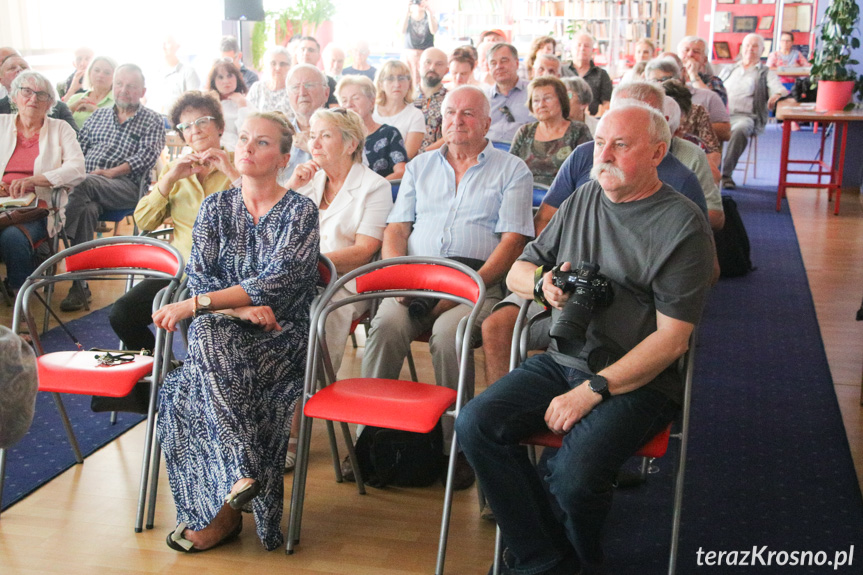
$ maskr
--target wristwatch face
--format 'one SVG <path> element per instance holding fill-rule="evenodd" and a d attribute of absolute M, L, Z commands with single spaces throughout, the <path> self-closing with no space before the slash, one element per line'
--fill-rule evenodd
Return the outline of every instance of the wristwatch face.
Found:
<path fill-rule="evenodd" d="M 211 300 L 209 296 L 205 294 L 206 295 L 202 295 L 198 296 L 198 301 L 199 307 L 208 308 L 211 306 Z"/>
<path fill-rule="evenodd" d="M 592 391 L 601 395 L 603 399 L 607 399 L 610 395 L 608 388 L 608 381 L 602 376 L 595 375 L 588 380 L 588 386 Z"/>

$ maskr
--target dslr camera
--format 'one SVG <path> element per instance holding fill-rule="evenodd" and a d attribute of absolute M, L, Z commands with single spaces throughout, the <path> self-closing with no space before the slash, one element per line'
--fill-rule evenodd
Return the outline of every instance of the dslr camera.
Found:
<path fill-rule="evenodd" d="M 613 291 L 608 279 L 599 273 L 600 265 L 582 260 L 575 269 L 568 271 L 562 271 L 560 263 L 552 269 L 552 280 L 554 285 L 566 293 L 571 294 L 569 298 L 557 320 L 551 327 L 549 334 L 552 338 L 574 342 L 584 342 L 587 328 L 591 320 L 594 307 L 607 307 L 613 302 Z"/>

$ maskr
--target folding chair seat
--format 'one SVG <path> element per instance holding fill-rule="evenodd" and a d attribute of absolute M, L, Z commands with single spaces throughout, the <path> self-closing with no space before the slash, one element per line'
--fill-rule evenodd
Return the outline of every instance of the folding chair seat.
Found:
<path fill-rule="evenodd" d="M 46 260 L 24 283 L 15 302 L 13 325 L 17 331 L 21 320 L 26 320 L 36 349 L 40 391 L 52 392 L 78 464 L 84 461 L 61 398 L 60 393 L 121 397 L 129 394 L 138 381 L 147 378 L 150 383 L 150 397 L 140 485 L 136 531 L 141 531 L 147 484 L 147 475 L 154 434 L 154 422 L 157 390 L 166 372 L 165 366 L 169 358 L 172 336 L 163 330 L 157 330 L 153 356 L 135 356 L 132 361 L 109 366 L 99 365 L 94 351 L 83 351 L 83 346 L 75 340 L 79 350 L 45 353 L 35 327 L 30 301 L 36 290 L 60 281 L 79 280 L 124 280 L 133 276 L 169 280 L 170 284 L 153 303 L 154 310 L 171 301 L 183 273 L 183 258 L 175 248 L 159 240 L 141 237 L 119 237 L 98 239 L 68 248 Z M 5 451 L 0 449 L 0 498 L 4 479 Z M 54 271 L 61 262 L 65 264 L 65 272 L 58 274 Z"/>
<path fill-rule="evenodd" d="M 649 461 L 666 456 L 670 439 L 674 437 L 680 440 L 680 450 L 674 482 L 674 498 L 672 510 L 672 532 L 669 556 L 668 575 L 674 575 L 676 568 L 686 455 L 690 412 L 691 394 L 697 333 L 697 327 L 690 337 L 688 350 L 678 361 L 678 370 L 684 382 L 684 395 L 680 418 L 680 430 L 672 434 L 672 423 L 656 435 L 634 453 L 633 457 L 642 457 L 641 472 L 642 480 L 647 477 Z M 523 302 L 515 325 L 511 353 L 510 369 L 514 369 L 528 357 L 528 341 L 531 324 L 550 316 L 550 311 L 546 310 L 527 319 L 527 315 L 531 301 Z M 529 447 L 531 460 L 536 463 L 533 449 L 537 446 L 552 448 L 560 448 L 563 443 L 563 436 L 557 435 L 550 431 L 541 431 L 524 439 L 521 443 Z M 501 532 L 499 526 L 496 531 L 495 548 L 494 575 L 498 575 L 500 567 L 501 545 Z M 484 499 L 480 492 L 480 500 Z"/>
<path fill-rule="evenodd" d="M 442 258 L 400 257 L 370 263 L 345 275 L 326 290 L 314 312 L 311 326 L 298 451 L 293 487 L 286 551 L 291 555 L 300 538 L 312 420 L 316 418 L 342 423 L 349 454 L 355 470 L 359 470 L 347 424 L 352 423 L 423 433 L 431 431 L 444 413 L 454 405 L 450 413 L 457 417 L 465 396 L 466 373 L 469 357 L 470 333 L 475 326 L 485 297 L 485 287 L 479 275 L 463 264 Z M 460 322 L 457 335 L 460 369 L 457 390 L 411 381 L 370 378 L 353 378 L 335 381 L 326 346 L 325 324 L 328 314 L 336 308 L 359 301 L 389 297 L 426 297 L 430 296 L 468 305 L 472 312 Z M 443 571 L 451 504 L 455 462 L 457 454 L 456 438 L 454 434 L 447 477 L 436 573 Z M 332 302 L 332 297 L 346 282 L 356 279 L 356 295 Z M 364 493 L 361 474 L 356 473 L 358 491 Z M 325 384 L 319 391 L 318 382 L 322 378 Z"/>
<path fill-rule="evenodd" d="M 136 201 L 136 206 L 131 208 L 120 209 L 103 211 L 99 217 L 100 221 L 109 222 L 114 222 L 113 236 L 117 236 L 119 223 L 125 219 L 133 216 L 137 205 Z M 150 171 L 147 171 L 139 183 L 139 193 L 138 200 L 148 192 L 151 181 L 151 176 Z M 137 224 L 132 217 L 133 229 L 132 235 L 138 235 Z"/>

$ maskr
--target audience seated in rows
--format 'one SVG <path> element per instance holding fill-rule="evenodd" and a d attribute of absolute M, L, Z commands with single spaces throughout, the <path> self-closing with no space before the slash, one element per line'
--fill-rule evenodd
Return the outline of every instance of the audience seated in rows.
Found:
<path fill-rule="evenodd" d="M 532 71 L 531 77 L 535 78 L 543 76 L 553 76 L 559 78 L 561 77 L 561 61 L 556 55 L 541 53 L 536 57 Z"/>
<path fill-rule="evenodd" d="M 438 48 L 430 48 L 424 51 L 420 59 L 420 72 L 421 76 L 420 89 L 412 104 L 423 112 L 425 127 L 425 134 L 419 150 L 420 153 L 439 148 L 443 143 L 441 106 L 447 91 L 441 82 L 447 71 L 447 54 Z"/>
<path fill-rule="evenodd" d="M 360 40 L 355 42 L 353 47 L 350 51 L 353 61 L 351 66 L 343 69 L 343 75 L 363 75 L 367 77 L 371 80 L 375 80 L 376 68 L 367 63 L 370 52 L 369 46 L 366 41 Z"/>
<path fill-rule="evenodd" d="M 80 47 L 75 51 L 73 60 L 74 72 L 65 80 L 65 90 L 61 96 L 61 100 L 65 102 L 73 95 L 85 91 L 84 86 L 84 79 L 86 71 L 95 55 L 94 51 L 87 47 Z"/>
<path fill-rule="evenodd" d="M 414 99 L 414 86 L 410 70 L 406 64 L 397 60 L 389 60 L 382 65 L 375 79 L 377 94 L 376 106 L 373 115 L 375 121 L 382 124 L 388 124 L 398 129 L 404 140 L 408 159 L 412 159 L 419 151 L 426 133 L 425 120 L 422 111 L 413 105 Z"/>
<path fill-rule="evenodd" d="M 488 132 L 488 136 L 492 141 L 510 143 L 520 127 L 532 120 L 527 107 L 527 82 L 518 78 L 518 53 L 514 46 L 504 43 L 498 43 L 490 47 L 488 51 L 488 65 L 494 84 L 483 89 L 490 103 L 491 126 Z"/>
<path fill-rule="evenodd" d="M 714 74 L 708 61 L 707 44 L 702 38 L 695 36 L 685 36 L 678 44 L 677 55 L 682 63 L 682 67 L 687 85 L 697 88 L 711 90 L 719 96 L 725 106 L 728 106 L 728 98 L 726 89 L 722 80 Z"/>
<path fill-rule="evenodd" d="M 361 118 L 352 111 L 337 108 L 332 110 L 319 110 L 312 116 L 309 146 L 313 160 L 297 166 L 287 187 L 309 198 L 319 207 L 320 251 L 329 258 L 341 276 L 369 262 L 380 251 L 387 219 L 393 204 L 391 186 L 384 178 L 362 164 L 364 144 L 364 127 Z M 352 322 L 368 310 L 369 301 L 341 307 L 329 316 L 326 327 L 327 345 L 334 370 L 338 374 Z M 355 284 L 349 284 L 334 299 L 343 299 L 356 292 Z"/>
<path fill-rule="evenodd" d="M 317 208 L 311 200 L 277 185 L 278 173 L 286 166 L 291 147 L 291 127 L 278 113 L 255 113 L 242 126 L 235 158 L 242 180 L 241 186 L 204 198 L 194 227 L 191 257 L 186 268 L 190 298 L 161 308 L 152 316 L 156 326 L 173 332 L 181 320 L 192 319 L 188 337 L 188 356 L 182 366 L 169 373 L 159 393 L 157 432 L 177 512 L 177 527 L 165 539 L 169 547 L 184 554 L 210 549 L 239 536 L 243 526 L 242 510 L 252 513 L 260 543 L 269 551 L 283 543 L 280 523 L 284 499 L 283 464 L 288 444 L 286 426 L 302 392 L 311 303 L 316 292 L 319 233 Z"/>
<path fill-rule="evenodd" d="M 478 81 L 475 79 L 474 74 L 477 62 L 476 50 L 471 46 L 465 46 L 454 49 L 448 60 L 450 81 L 445 83 L 445 87 L 450 90 L 462 85 L 477 85 Z"/>
<path fill-rule="evenodd" d="M 30 69 L 29 64 L 15 52 L 6 56 L 5 59 L 0 60 L 0 86 L 7 94 L 0 99 L 0 114 L 9 114 L 13 112 L 12 101 L 8 94 L 12 84 L 16 77 L 22 72 Z M 66 104 L 60 101 L 55 101 L 54 105 L 48 109 L 48 118 L 57 119 L 64 121 L 71 126 L 77 134 L 78 126 L 71 112 Z M 2 55 L 2 49 L 0 49 L 0 55 Z"/>
<path fill-rule="evenodd" d="M 531 219 L 532 177 L 524 161 L 494 147 L 485 137 L 491 123 L 488 101 L 478 87 L 462 86 L 448 93 L 443 104 L 443 130 L 445 145 L 438 150 L 420 155 L 408 164 L 395 205 L 387 220 L 381 254 L 383 258 L 408 255 L 460 258 L 476 269 L 485 282 L 487 289 L 482 318 L 503 295 L 502 279 L 534 231 Z M 455 340 L 458 323 L 467 314 L 466 307 L 443 301 L 437 302 L 432 309 L 410 309 L 406 302 L 387 299 L 382 302 L 374 318 L 364 352 L 362 370 L 363 377 L 397 378 L 412 341 L 426 332 L 432 333 L 429 340 L 437 385 L 456 389 L 458 376 Z M 454 488 L 463 490 L 473 483 L 473 474 L 463 457 L 459 455 Z M 449 449 L 452 430 L 451 422 L 444 419 L 444 446 Z M 473 368 L 468 375 L 467 394 L 473 396 Z"/>
<path fill-rule="evenodd" d="M 337 86 L 337 96 L 341 106 L 358 114 L 363 122 L 366 134 L 364 141 L 364 150 L 366 163 L 373 171 L 389 180 L 400 179 L 404 173 L 407 157 L 402 136 L 395 127 L 375 122 L 373 115 L 376 96 L 375 84 L 365 76 L 357 75 L 345 75 Z"/>
<path fill-rule="evenodd" d="M 702 106 L 692 103 L 692 96 L 687 87 L 677 80 L 671 79 L 662 82 L 662 86 L 668 96 L 672 97 L 680 108 L 681 113 L 679 133 L 673 135 L 686 139 L 701 146 L 707 156 L 714 182 L 718 184 L 720 175 L 719 166 L 721 161 L 722 145 L 711 124 L 707 112 Z"/>
<path fill-rule="evenodd" d="M 72 113 L 78 128 L 82 128 L 87 119 L 99 108 L 113 107 L 114 103 L 113 90 L 113 79 L 117 65 L 114 60 L 106 56 L 96 56 L 91 60 L 84 77 L 84 92 L 72 95 L 67 101 L 67 105 Z"/>
<path fill-rule="evenodd" d="M 691 83 L 687 83 L 688 87 L 692 96 L 693 103 L 700 105 L 708 112 L 711 123 L 717 136 L 722 142 L 727 141 L 730 136 L 730 120 L 727 106 L 717 92 L 710 89 L 696 87 Z M 685 70 L 683 62 L 675 53 L 667 52 L 659 56 L 656 60 L 661 61 L 670 59 L 675 63 L 679 72 L 678 79 L 685 82 Z M 669 69 L 668 74 L 673 74 L 673 69 Z M 724 85 L 722 89 L 724 95 Z"/>
<path fill-rule="evenodd" d="M 609 306 L 596 310 L 582 337 L 553 339 L 548 352 L 532 357 L 465 405 L 455 423 L 459 441 L 476 474 L 502 534 L 504 573 L 604 573 L 603 530 L 612 500 L 613 484 L 623 463 L 648 439 L 664 429 L 680 410 L 684 382 L 671 366 L 687 349 L 689 338 L 703 311 L 711 272 L 712 234 L 698 208 L 660 180 L 657 170 L 669 146 L 670 132 L 660 112 L 630 104 L 611 109 L 599 122 L 592 180 L 560 208 L 561 212 L 515 262 L 507 277 L 507 285 L 521 300 L 537 298 L 552 307 L 552 321 L 558 320 L 569 296 L 551 282 L 551 267 L 571 270 L 581 262 L 595 263 L 611 284 L 615 296 Z M 563 447 L 547 460 L 549 473 L 543 479 L 536 473 L 521 442 L 532 434 L 550 430 L 563 437 Z M 549 500 L 549 490 L 558 512 Z"/>
<path fill-rule="evenodd" d="M 225 123 L 221 141 L 224 148 L 232 152 L 236 147 L 240 128 L 251 111 L 246 96 L 248 89 L 238 68 L 230 60 L 222 59 L 215 62 L 208 75 L 207 86 L 211 93 L 220 100 Z"/>
<path fill-rule="evenodd" d="M 150 231 L 160 228 L 169 216 L 174 230 L 172 243 L 189 262 L 193 241 L 193 227 L 203 200 L 214 193 L 231 188 L 240 175 L 233 163 L 233 154 L 221 149 L 220 136 L 226 125 L 220 104 L 212 95 L 190 90 L 176 101 L 170 114 L 171 122 L 191 152 L 171 162 L 164 167 L 150 192 L 139 201 L 134 214 L 136 223 L 141 230 Z M 154 350 L 155 337 L 148 327 L 151 322 L 151 306 L 156 293 L 169 284 L 168 280 L 148 279 L 140 282 L 113 304 L 109 317 L 112 328 L 129 350 Z"/>
<path fill-rule="evenodd" d="M 589 114 L 589 106 L 592 99 L 592 91 L 588 83 L 582 78 L 574 76 L 560 78 L 567 89 L 567 93 L 570 103 L 570 113 L 568 117 L 571 121 L 575 121 L 584 123 L 590 131 L 592 138 L 599 120 L 596 117 Z"/>
<path fill-rule="evenodd" d="M 612 83 L 610 77 L 606 71 L 596 66 L 593 59 L 595 40 L 590 34 L 582 33 L 574 35 L 571 43 L 573 60 L 562 67 L 562 76 L 580 76 L 590 85 L 593 95 L 593 100 L 590 105 L 589 111 L 591 115 L 599 117 L 608 109 L 612 92 Z"/>
<path fill-rule="evenodd" d="M 242 75 L 243 81 L 247 88 L 249 88 L 260 79 L 257 73 L 245 67 L 243 59 L 243 55 L 236 37 L 232 36 L 224 36 L 220 42 L 220 47 L 221 57 L 231 60 L 238 69 Z"/>
<path fill-rule="evenodd" d="M 568 120 L 570 112 L 566 88 L 562 81 L 552 76 L 540 76 L 531 81 L 528 87 L 528 110 L 539 121 L 523 125 L 518 131 L 513 139 L 510 152 L 524 160 L 533 175 L 534 183 L 550 186 L 563 163 L 576 147 L 592 139 L 590 132 L 585 123 Z"/>
<path fill-rule="evenodd" d="M 19 198 L 35 192 L 38 206 L 57 209 L 46 218 L 7 227 L 0 232 L 0 255 L 5 263 L 7 275 L 4 281 L 8 292 L 14 294 L 36 267 L 34 256 L 37 246 L 58 234 L 62 225 L 69 188 L 79 184 L 85 177 L 84 156 L 78 143 L 75 131 L 66 122 L 49 117 L 48 113 L 57 100 L 54 88 L 49 80 L 37 72 L 23 70 L 11 83 L 9 97 L 15 106 L 16 113 L 0 115 L 0 197 L 8 196 Z M 55 203 L 53 196 L 53 188 L 63 187 Z"/>
<path fill-rule="evenodd" d="M 294 116 L 290 122 L 294 130 L 289 162 L 279 179 L 281 184 L 286 183 L 297 166 L 312 159 L 308 148 L 311 115 L 319 109 L 325 107 L 329 97 L 329 90 L 325 74 L 313 65 L 307 64 L 299 64 L 291 68 L 286 81 L 289 103 Z"/>
<path fill-rule="evenodd" d="M 267 73 L 265 80 L 256 82 L 250 89 L 247 95 L 247 100 L 257 111 L 264 112 L 278 111 L 290 119 L 294 116 L 290 106 L 289 93 L 286 86 L 287 77 L 291 67 L 291 56 L 286 48 L 278 46 L 268 49 L 265 53 L 263 59 Z"/>
<path fill-rule="evenodd" d="M 735 189 L 735 184 L 731 176 L 739 159 L 746 147 L 750 136 L 762 132 L 768 120 L 768 111 L 773 110 L 780 99 L 789 95 L 788 91 L 782 84 L 774 71 L 763 64 L 760 59 L 764 46 L 764 40 L 760 35 L 752 33 L 745 36 L 741 48 L 741 60 L 723 70 L 722 77 L 728 92 L 731 121 L 731 135 L 722 166 L 722 186 L 727 189 Z"/>
<path fill-rule="evenodd" d="M 556 51 L 557 43 L 555 39 L 551 36 L 540 36 L 533 39 L 531 43 L 527 58 L 525 60 L 523 68 L 520 68 L 520 78 L 530 81 L 535 75 L 535 64 L 538 56 L 542 54 L 554 56 Z M 558 78 L 560 75 L 558 65 Z"/>
<path fill-rule="evenodd" d="M 142 180 L 149 182 L 150 172 L 165 145 L 165 133 L 162 116 L 141 105 L 141 99 L 146 92 L 145 79 L 139 67 L 133 64 L 123 64 L 118 67 L 114 75 L 113 88 L 115 103 L 112 108 L 98 108 L 85 123 L 77 137 L 84 155 L 87 175 L 70 196 L 66 211 L 66 232 L 72 244 L 77 245 L 92 239 L 100 214 L 107 210 L 131 209 L 137 205 Z M 60 307 L 64 311 L 75 311 L 84 307 L 91 297 L 89 288 L 79 282 L 75 282 Z"/>

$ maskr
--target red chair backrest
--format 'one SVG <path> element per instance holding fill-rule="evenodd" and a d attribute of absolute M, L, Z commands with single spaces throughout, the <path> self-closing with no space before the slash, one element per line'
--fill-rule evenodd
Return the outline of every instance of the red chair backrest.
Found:
<path fill-rule="evenodd" d="M 67 272 L 75 272 L 93 270 L 117 268 L 139 268 L 156 270 L 173 275 L 177 273 L 179 264 L 175 256 L 168 251 L 157 246 L 136 244 L 121 244 L 98 247 L 76 254 L 68 256 L 65 260 Z"/>
<path fill-rule="evenodd" d="M 480 292 L 479 287 L 471 277 L 456 269 L 440 265 L 426 264 L 401 264 L 378 269 L 356 278 L 357 293 L 394 290 L 433 290 L 458 296 L 476 302 Z"/>

